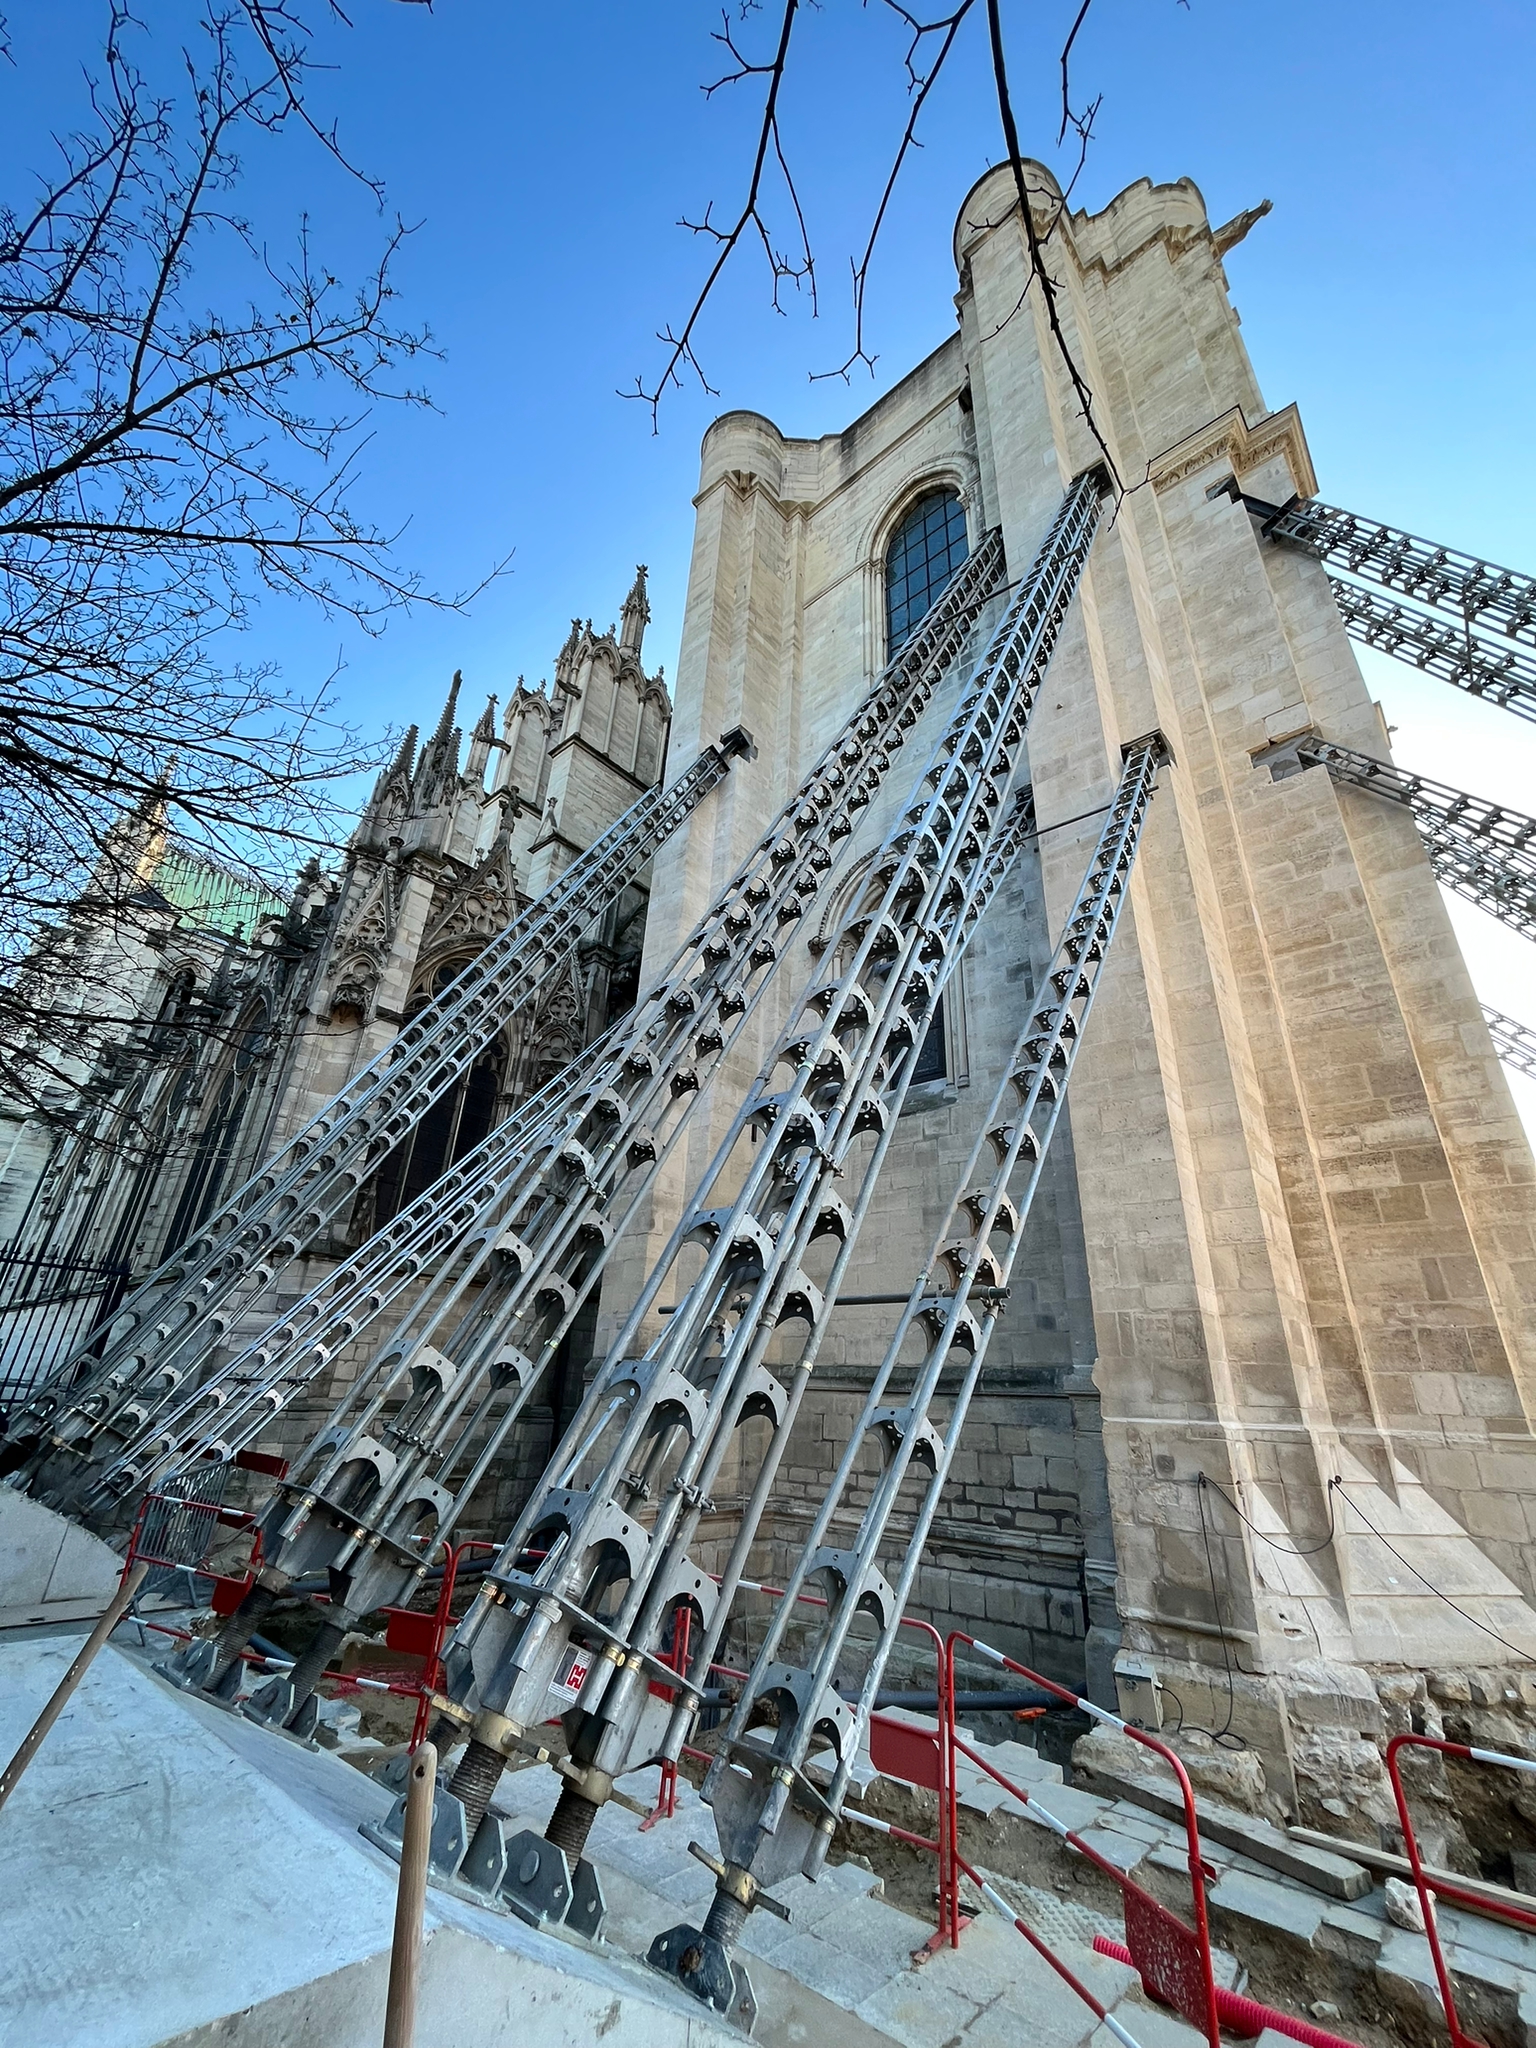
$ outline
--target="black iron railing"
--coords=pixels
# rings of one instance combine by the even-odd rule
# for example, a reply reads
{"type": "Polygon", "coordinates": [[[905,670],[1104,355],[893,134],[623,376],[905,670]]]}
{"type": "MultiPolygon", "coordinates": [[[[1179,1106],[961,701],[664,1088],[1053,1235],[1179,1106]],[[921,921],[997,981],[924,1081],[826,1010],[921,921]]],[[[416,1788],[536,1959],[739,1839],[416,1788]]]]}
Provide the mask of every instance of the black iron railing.
{"type": "Polygon", "coordinates": [[[128,1269],[121,1263],[58,1257],[6,1247],[0,1248],[0,1412],[40,1382],[63,1358],[109,1326],[126,1292],[128,1269]]]}

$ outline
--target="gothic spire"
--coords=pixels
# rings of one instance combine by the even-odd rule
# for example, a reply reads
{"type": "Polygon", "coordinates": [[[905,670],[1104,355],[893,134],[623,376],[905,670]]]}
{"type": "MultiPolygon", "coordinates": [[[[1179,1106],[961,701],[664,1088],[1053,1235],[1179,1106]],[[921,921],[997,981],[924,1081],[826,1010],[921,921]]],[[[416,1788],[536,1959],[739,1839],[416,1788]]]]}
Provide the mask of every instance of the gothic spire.
{"type": "Polygon", "coordinates": [[[441,717],[431,740],[422,751],[413,788],[413,809],[429,810],[441,801],[458,772],[460,735],[455,719],[462,680],[460,671],[455,671],[441,717]]]}
{"type": "Polygon", "coordinates": [[[493,694],[488,698],[485,708],[471,733],[470,748],[465,770],[466,777],[473,784],[482,784],[484,771],[493,746],[497,744],[496,717],[497,697],[493,694]]]}
{"type": "Polygon", "coordinates": [[[579,618],[572,618],[570,633],[556,658],[555,669],[555,683],[557,689],[569,688],[581,640],[581,622],[579,618]]]}
{"type": "Polygon", "coordinates": [[[381,771],[367,805],[364,809],[351,842],[354,846],[369,843],[383,812],[390,789],[403,785],[408,794],[418,738],[418,728],[414,724],[409,727],[391,764],[381,771]]]}
{"type": "Polygon", "coordinates": [[[620,647],[639,656],[645,629],[651,616],[647,593],[647,567],[643,564],[637,566],[635,580],[622,606],[620,647]]]}
{"type": "Polygon", "coordinates": [[[453,729],[462,678],[461,671],[455,670],[449,692],[432,743],[433,747],[441,747],[447,742],[453,729]]]}

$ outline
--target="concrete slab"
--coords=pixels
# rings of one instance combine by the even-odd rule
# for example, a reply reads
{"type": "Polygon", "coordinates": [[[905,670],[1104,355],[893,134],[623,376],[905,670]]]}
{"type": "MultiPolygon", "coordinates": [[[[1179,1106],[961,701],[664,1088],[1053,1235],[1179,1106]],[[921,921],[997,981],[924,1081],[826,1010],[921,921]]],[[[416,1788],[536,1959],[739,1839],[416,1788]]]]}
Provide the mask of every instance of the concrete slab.
{"type": "Polygon", "coordinates": [[[1122,1803],[1118,1803],[1104,1817],[1101,1825],[1148,1845],[1176,1839],[1169,1826],[1158,1824],[1128,1808],[1122,1803]]]}
{"type": "Polygon", "coordinates": [[[97,1617],[109,1604],[120,1577],[123,1561],[106,1544],[60,1515],[11,1488],[0,1485],[0,1630],[97,1617]]]}
{"type": "MultiPolygon", "coordinates": [[[[102,1653],[0,1818],[8,1866],[27,1880],[0,1888],[0,1951],[9,1959],[0,2048],[154,2048],[173,2039],[218,2041],[222,2048],[272,2048],[322,2039],[332,2048],[375,2048],[380,2035],[395,1892],[395,1867],[360,1839],[358,1823],[386,1812],[390,1795],[347,1766],[175,1693],[113,1648],[102,1653]]],[[[496,2048],[514,2024],[520,2048],[583,2048],[607,2032],[649,2048],[723,2048],[733,2037],[684,1994],[628,1958],[570,1944],[434,1892],[428,1896],[420,2048],[496,2048]]],[[[77,1634],[0,1644],[0,1750],[14,1746],[80,1645],[77,1634]]]]}
{"type": "Polygon", "coordinates": [[[813,1933],[792,1933],[791,1938],[775,1950],[772,1963],[840,2007],[856,2012],[862,2001],[874,1995],[891,1978],[891,1969],[818,1939],[813,1933]]]}
{"type": "Polygon", "coordinates": [[[907,1973],[891,1980],[859,2005],[856,2015],[884,2038],[901,2044],[901,2048],[936,2048],[936,2044],[963,2041],[982,2008],[973,1999],[935,1981],[926,1970],[907,1973]]]}
{"type": "Polygon", "coordinates": [[[1302,1890],[1235,1870],[1224,1871],[1208,1895],[1211,1918],[1218,1926],[1223,1918],[1245,1921],[1272,1936],[1279,1934],[1310,1946],[1326,1911],[1323,1900],[1302,1890]]]}
{"type": "Polygon", "coordinates": [[[1443,1938],[1463,1949],[1506,1961],[1530,1975],[1536,1989],[1536,1934],[1442,1904],[1437,1907],[1438,1919],[1443,1938]]]}
{"type": "MultiPolygon", "coordinates": [[[[1093,1825],[1109,1811],[1111,1802],[1092,1793],[1078,1788],[1052,1784],[1043,1786],[1040,1790],[1038,1803],[1069,1828],[1079,1830],[1093,1825]]],[[[1005,1809],[1010,1812],[1029,1812],[1029,1806],[1011,1801],[1005,1809]]]]}
{"type": "MultiPolygon", "coordinates": [[[[1085,2042],[1098,2025],[1095,2015],[1014,1927],[988,1909],[965,1931],[959,1950],[941,1949],[919,1973],[924,1982],[968,1999],[977,2014],[962,2033],[967,2048],[1018,2048],[1019,2041],[1028,2041],[1030,2048],[1073,2048],[1085,2042]]],[[[1076,1947],[1066,1955],[1071,1968],[1105,2005],[1113,2009],[1135,1982],[1134,1971],[1076,1947]]]]}
{"type": "Polygon", "coordinates": [[[1041,1758],[1036,1750],[1024,1744],[1009,1741],[984,1748],[987,1759],[1007,1776],[1030,1787],[1036,1784],[1063,1783],[1063,1772],[1061,1766],[1041,1758]]]}
{"type": "Polygon", "coordinates": [[[1147,1847],[1145,1842],[1114,1830],[1107,1826],[1098,1826],[1081,1831],[1081,1839],[1114,1867],[1128,1874],[1145,1856],[1147,1847]]]}
{"type": "MultiPolygon", "coordinates": [[[[1156,2006],[1138,1994],[1127,1998],[1115,2009],[1114,2017],[1129,2032],[1140,2048],[1206,2048],[1205,2036],[1183,2019],[1156,2006]]],[[[1091,2037],[1089,2048],[1120,2048],[1108,2027],[1100,2025],[1091,2037]]]]}
{"type": "Polygon", "coordinates": [[[1325,1911],[1322,1924],[1314,1938],[1316,1947],[1358,1968],[1373,1968],[1388,1932],[1386,1925],[1372,1916],[1349,1906],[1334,1906],[1325,1911]]]}

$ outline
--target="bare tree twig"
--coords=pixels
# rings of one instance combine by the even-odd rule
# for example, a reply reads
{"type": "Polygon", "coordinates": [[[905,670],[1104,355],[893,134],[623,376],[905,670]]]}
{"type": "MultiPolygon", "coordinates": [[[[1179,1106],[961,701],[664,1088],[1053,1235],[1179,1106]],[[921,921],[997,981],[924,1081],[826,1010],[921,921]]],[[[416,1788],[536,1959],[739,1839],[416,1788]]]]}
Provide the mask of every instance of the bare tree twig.
{"type": "Polygon", "coordinates": [[[812,381],[836,376],[848,383],[853,366],[863,361],[873,375],[875,357],[867,352],[864,341],[864,302],[870,264],[902,166],[911,147],[915,146],[915,130],[921,110],[942,69],[974,0],[963,0],[952,14],[930,23],[921,23],[897,0],[885,2],[913,31],[905,60],[913,103],[875,214],[863,255],[853,267],[854,329],[853,348],[843,364],[833,371],[812,373],[812,381]],[[934,34],[944,35],[939,51],[928,71],[922,72],[914,62],[924,38],[934,34]]]}
{"type": "Polygon", "coordinates": [[[745,202],[728,232],[713,227],[707,210],[703,221],[679,223],[694,232],[714,237],[720,246],[680,333],[667,329],[658,336],[671,350],[659,377],[650,389],[638,375],[635,390],[620,395],[645,402],[651,409],[653,432],[657,430],[660,400],[670,386],[681,388],[684,368],[693,371],[705,391],[716,396],[701,367],[693,342],[696,325],[733,251],[750,226],[756,229],[769,263],[773,282],[773,306],[780,312],[779,289],[784,281],[808,282],[815,311],[815,271],[803,213],[782,148],[777,109],[799,0],[783,0],[776,52],[769,64],[755,63],[743,56],[734,42],[728,16],[723,16],[724,28],[712,37],[725,47],[738,68],[703,88],[707,98],[725,86],[759,76],[767,79],[762,118],[745,202]],[[770,231],[760,209],[763,178],[770,148],[784,176],[802,236],[803,261],[796,265],[774,250],[770,231]]]}
{"type": "MultiPolygon", "coordinates": [[[[1032,275],[1039,282],[1042,300],[1056,348],[1077,398],[1080,414],[1103,455],[1118,494],[1124,494],[1124,485],[1107,443],[1093,413],[1093,394],[1073,357],[1062,326],[1055,287],[1044,260],[1043,243],[1034,221],[1011,101],[1002,38],[999,0],[986,0],[994,77],[1001,122],[1025,233],[1032,275]]],[[[1073,35],[1083,18],[1080,13],[1073,35]]]]}
{"type": "MultiPolygon", "coordinates": [[[[1070,105],[1069,82],[1069,64],[1072,47],[1092,5],[1094,0],[1082,0],[1082,4],[1067,37],[1060,55],[1062,117],[1057,139],[1058,147],[1064,139],[1068,125],[1078,126],[1079,134],[1083,133],[1082,118],[1073,113],[1070,105]]],[[[1090,109],[1087,118],[1091,123],[1092,113],[1090,109]]],[[[1097,108],[1098,100],[1092,104],[1097,108]]]]}
{"type": "MultiPolygon", "coordinates": [[[[382,208],[385,195],[383,181],[361,170],[342,149],[336,122],[322,128],[309,107],[305,91],[306,73],[315,67],[307,49],[312,30],[307,19],[290,0],[238,0],[255,38],[267,55],[282,92],[287,112],[298,120],[343,169],[369,189],[382,208]]],[[[350,28],[352,22],[336,0],[328,0],[331,17],[350,28]]],[[[397,4],[421,5],[431,9],[434,0],[397,0],[397,4]]]]}

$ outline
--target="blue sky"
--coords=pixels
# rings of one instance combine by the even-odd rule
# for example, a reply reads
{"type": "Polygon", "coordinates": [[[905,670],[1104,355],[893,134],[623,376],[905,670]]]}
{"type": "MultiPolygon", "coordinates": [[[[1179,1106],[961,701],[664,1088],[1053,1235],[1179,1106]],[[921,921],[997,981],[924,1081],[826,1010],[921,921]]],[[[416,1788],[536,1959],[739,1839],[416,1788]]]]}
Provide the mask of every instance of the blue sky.
{"type": "MultiPolygon", "coordinates": [[[[344,707],[366,728],[434,713],[452,669],[463,668],[468,699],[546,674],[572,614],[613,617],[638,559],[651,565],[654,615],[647,652],[674,669],[700,434],[716,410],[750,405],[799,435],[840,427],[951,331],[950,231],[960,198],[999,149],[979,19],[970,25],[926,113],[869,288],[874,380],[810,382],[848,352],[848,272],[904,115],[901,31],[884,7],[832,0],[803,14],[783,114],[822,273],[820,319],[792,297],[786,319],[770,312],[762,261],[745,252],[700,335],[704,364],[720,394],[673,393],[654,436],[648,411],[615,393],[659,364],[656,330],[684,313],[709,251],[674,223],[739,193],[753,131],[753,85],[702,95],[721,67],[718,8],[691,0],[535,8],[508,0],[439,0],[434,8],[354,0],[351,29],[327,28],[317,97],[358,159],[387,179],[391,206],[420,226],[400,267],[402,317],[427,320],[447,357],[429,373],[437,413],[380,412],[361,462],[360,503],[386,525],[407,524],[401,552],[441,588],[462,587],[508,551],[513,569],[462,617],[420,612],[376,638],[274,607],[255,620],[244,655],[277,660],[300,688],[341,660],[344,707]]],[[[1536,564],[1529,337],[1536,327],[1531,99],[1536,11],[1508,0],[1475,0],[1451,14],[1422,0],[1274,7],[1224,0],[1096,0],[1073,57],[1076,96],[1103,95],[1097,137],[1075,196],[1094,209],[1138,176],[1195,178],[1216,221],[1267,196],[1276,208],[1227,262],[1249,347],[1270,405],[1299,402],[1325,497],[1505,563],[1536,564]]],[[[1366,673],[1387,709],[1399,758],[1481,793],[1536,809],[1536,729],[1371,656],[1366,673]]],[[[80,118],[79,72],[106,12],[96,0],[8,7],[16,66],[0,80],[0,174],[39,160],[47,130],[80,118]]],[[[344,270],[364,267],[379,221],[301,145],[253,158],[251,205],[276,242],[309,206],[318,242],[344,270]]],[[[1057,50],[1075,6],[1013,3],[1005,11],[1023,146],[1056,164],[1057,50]]],[[[1536,955],[1475,910],[1456,908],[1457,927],[1484,998],[1536,1024],[1536,955]]],[[[777,12],[770,4],[740,29],[746,49],[761,52],[777,12]]],[[[1521,1100],[1536,1126],[1536,1085],[1521,1100]]]]}

